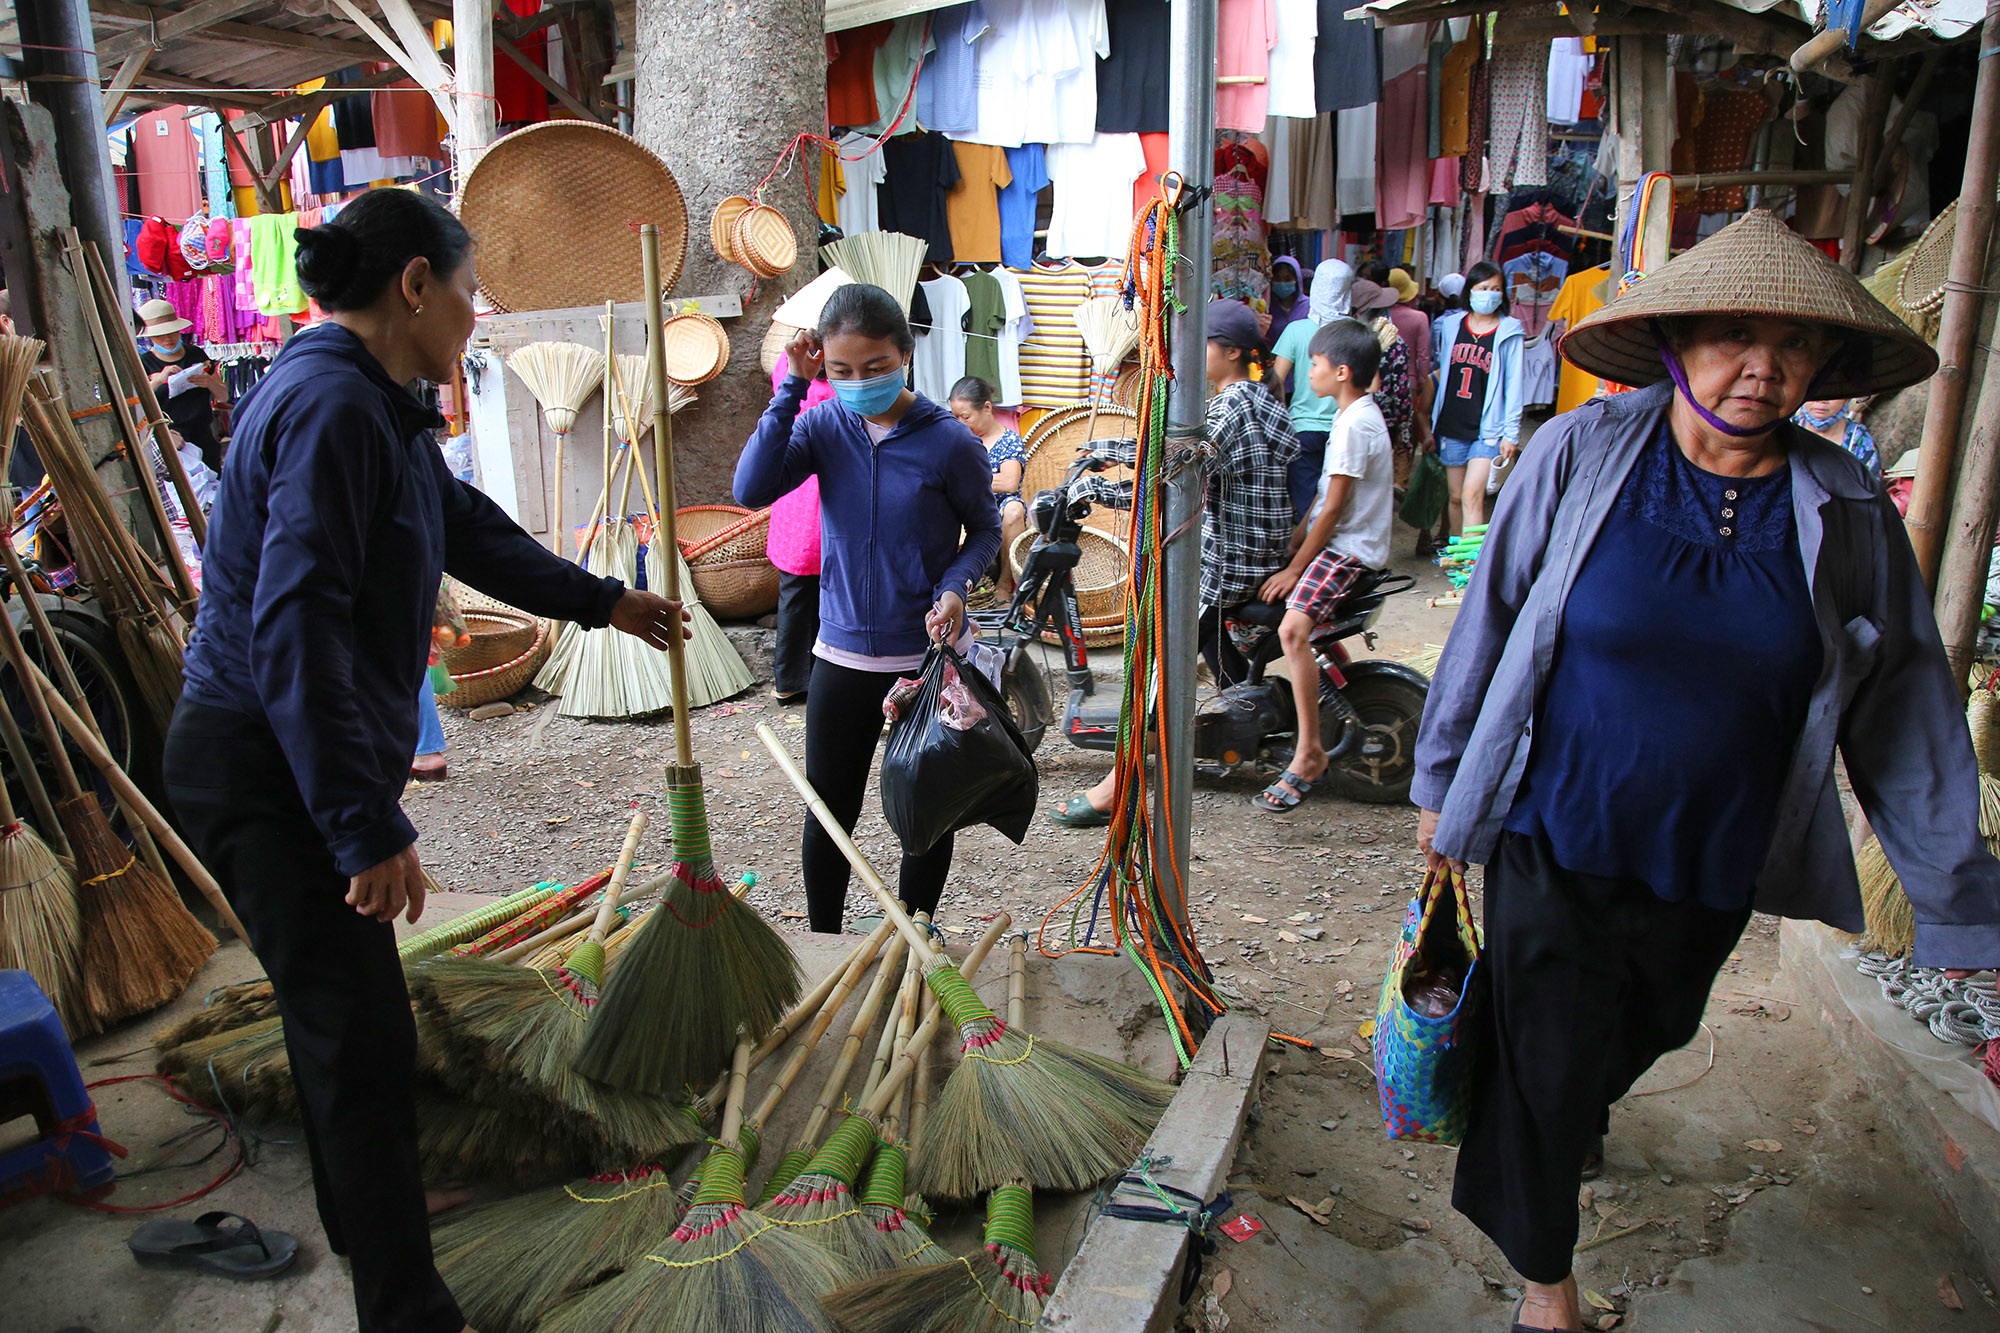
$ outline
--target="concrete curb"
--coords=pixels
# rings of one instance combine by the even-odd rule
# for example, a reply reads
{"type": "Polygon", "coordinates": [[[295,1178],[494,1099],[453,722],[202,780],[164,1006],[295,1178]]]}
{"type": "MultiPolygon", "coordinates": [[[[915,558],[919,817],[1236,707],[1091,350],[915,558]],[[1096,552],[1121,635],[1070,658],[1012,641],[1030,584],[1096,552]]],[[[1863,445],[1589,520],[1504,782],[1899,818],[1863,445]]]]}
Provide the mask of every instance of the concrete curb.
{"type": "Polygon", "coordinates": [[[2000,1133],[1958,1105],[1950,1095],[1919,1073],[1860,1018],[1857,1007],[1873,1003],[1889,1008],[1870,981],[1864,986],[1849,985],[1835,970],[1851,967],[1838,953],[1841,938],[1816,923],[1786,920],[1780,931],[1781,974],[1793,985],[1802,1005],[1880,1106],[1888,1128],[1954,1217],[1968,1231],[1967,1239],[1989,1272],[2000,1272],[2000,1133]]]}

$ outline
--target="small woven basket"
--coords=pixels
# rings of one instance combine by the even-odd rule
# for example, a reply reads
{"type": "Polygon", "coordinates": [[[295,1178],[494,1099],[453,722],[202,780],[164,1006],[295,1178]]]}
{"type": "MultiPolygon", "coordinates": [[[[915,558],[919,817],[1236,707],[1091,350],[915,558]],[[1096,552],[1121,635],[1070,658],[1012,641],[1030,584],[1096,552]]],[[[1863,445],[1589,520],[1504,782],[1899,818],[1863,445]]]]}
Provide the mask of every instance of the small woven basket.
{"type": "Polygon", "coordinates": [[[742,211],[731,224],[731,235],[737,261],[759,278],[771,280],[791,270],[798,258],[798,243],[790,222],[781,211],[768,205],[756,204],[742,211]]]}
{"type": "Polygon", "coordinates": [[[740,257],[734,247],[733,226],[738,217],[752,206],[752,201],[745,197],[732,195],[721,200],[712,212],[710,220],[710,240],[712,246],[720,257],[732,263],[742,263],[740,257]]]}
{"type": "Polygon", "coordinates": [[[1950,255],[1955,238],[1957,202],[1956,198],[1933,218],[1913,246],[1899,283],[1897,295],[1902,305],[1913,311],[1927,313],[1943,305],[1949,275],[1950,255]]]}
{"type": "Polygon", "coordinates": [[[735,506],[705,505],[686,507],[675,512],[676,540],[686,558],[697,596],[713,615],[723,619],[753,619],[776,609],[780,574],[765,555],[770,510],[752,511],[735,506]]]}
{"type": "Polygon", "coordinates": [[[533,646],[539,622],[537,618],[510,608],[464,610],[463,615],[471,642],[465,646],[445,649],[442,654],[445,665],[454,677],[472,674],[511,662],[533,646]]]}
{"type": "MultiPolygon", "coordinates": [[[[1094,623],[1100,626],[1116,621],[1122,631],[1126,586],[1129,579],[1130,555],[1126,544],[1121,538],[1086,526],[1079,539],[1080,559],[1072,574],[1078,600],[1079,611],[1088,629],[1094,623]]],[[[1009,553],[1009,562],[1018,581],[1037,533],[1025,531],[1017,536],[1009,553]]]]}
{"type": "Polygon", "coordinates": [[[702,384],[714,379],[726,368],[729,358],[728,335],[720,323],[706,314],[691,311],[669,317],[663,325],[662,336],[669,379],[676,383],[690,386],[702,384]]]}
{"type": "Polygon", "coordinates": [[[696,591],[703,605],[720,620],[749,620],[768,614],[777,608],[780,572],[765,557],[752,559],[691,563],[689,567],[696,591]]]}
{"type": "Polygon", "coordinates": [[[705,553],[709,540],[752,515],[753,511],[745,507],[721,504],[684,506],[675,510],[675,539],[685,558],[691,561],[705,553]]]}
{"type": "Polygon", "coordinates": [[[769,327],[760,345],[759,356],[760,365],[767,376],[771,375],[785,355],[785,348],[800,330],[794,326],[774,321],[769,327]]]}
{"type": "Polygon", "coordinates": [[[514,659],[496,666],[462,676],[454,675],[455,691],[439,698],[440,704],[457,709],[468,709],[511,697],[529,684],[547,656],[552,645],[549,622],[538,619],[533,641],[529,648],[514,659]]]}

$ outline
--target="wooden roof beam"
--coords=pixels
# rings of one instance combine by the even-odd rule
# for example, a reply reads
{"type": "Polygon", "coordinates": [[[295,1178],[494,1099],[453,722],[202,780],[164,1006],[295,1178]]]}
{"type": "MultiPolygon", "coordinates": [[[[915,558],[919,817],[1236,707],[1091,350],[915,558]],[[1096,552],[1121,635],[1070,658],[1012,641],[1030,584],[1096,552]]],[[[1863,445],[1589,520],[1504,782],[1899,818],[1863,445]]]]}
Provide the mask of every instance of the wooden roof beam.
{"type": "Polygon", "coordinates": [[[158,16],[149,15],[145,26],[104,39],[98,43],[97,55],[100,65],[121,61],[140,50],[163,47],[180,38],[258,7],[269,0],[200,0],[195,4],[180,10],[163,12],[158,16]]]}

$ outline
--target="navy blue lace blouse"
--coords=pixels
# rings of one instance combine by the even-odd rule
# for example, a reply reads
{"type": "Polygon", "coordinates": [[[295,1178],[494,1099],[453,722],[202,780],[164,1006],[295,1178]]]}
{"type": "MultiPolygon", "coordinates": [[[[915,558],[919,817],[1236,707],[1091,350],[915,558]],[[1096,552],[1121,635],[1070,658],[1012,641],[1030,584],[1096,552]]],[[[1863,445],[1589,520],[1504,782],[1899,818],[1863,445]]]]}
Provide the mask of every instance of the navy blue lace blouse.
{"type": "Polygon", "coordinates": [[[1821,667],[1822,649],[1797,538],[1789,466],[1751,480],[1713,475],[1690,463],[1664,429],[1638,459],[1580,572],[1566,611],[1548,688],[1533,727],[1529,763],[1505,828],[1547,838],[1558,864],[1578,873],[1639,880],[1664,899],[1734,912],[1748,906],[1775,827],[1778,799],[1821,667]]]}

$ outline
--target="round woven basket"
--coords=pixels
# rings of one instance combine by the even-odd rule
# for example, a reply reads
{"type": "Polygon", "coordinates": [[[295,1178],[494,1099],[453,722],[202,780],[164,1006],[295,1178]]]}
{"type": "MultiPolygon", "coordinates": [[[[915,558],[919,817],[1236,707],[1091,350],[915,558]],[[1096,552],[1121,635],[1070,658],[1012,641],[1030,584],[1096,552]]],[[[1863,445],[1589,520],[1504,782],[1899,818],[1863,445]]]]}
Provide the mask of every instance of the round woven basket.
{"type": "MultiPolygon", "coordinates": [[[[1129,550],[1123,540],[1111,534],[1086,527],[1079,538],[1080,559],[1073,575],[1080,613],[1087,627],[1115,619],[1122,627],[1125,595],[1130,569],[1129,550]]],[[[1009,563],[1018,581],[1030,548],[1037,534],[1032,531],[1025,531],[1017,536],[1009,553],[1009,563]]]]}
{"type": "Polygon", "coordinates": [[[775,610],[779,595],[779,571],[763,555],[751,559],[691,562],[689,568],[696,592],[702,602],[719,620],[754,620],[775,610]]]}
{"type": "Polygon", "coordinates": [[[752,206],[752,201],[745,197],[732,195],[722,199],[711,213],[710,224],[710,237],[711,245],[719,256],[732,263],[742,263],[741,259],[734,247],[733,226],[738,217],[752,206]]]}
{"type": "Polygon", "coordinates": [[[675,511],[675,539],[686,557],[697,595],[711,613],[722,619],[753,619],[776,609],[780,572],[768,561],[766,550],[769,522],[769,509],[754,511],[728,505],[701,505],[675,511]]]}
{"type": "Polygon", "coordinates": [[[732,224],[731,230],[737,261],[759,278],[773,279],[791,270],[798,257],[798,243],[790,222],[781,211],[766,205],[758,204],[742,211],[732,224]]]}
{"type": "Polygon", "coordinates": [[[713,504],[686,506],[676,509],[674,515],[675,528],[674,537],[685,558],[695,558],[689,553],[701,551],[710,538],[750,516],[755,511],[736,505],[713,504]]]}
{"type": "Polygon", "coordinates": [[[718,321],[701,312],[687,312],[670,317],[664,323],[662,336],[669,378],[677,384],[698,385],[712,380],[722,373],[729,359],[729,346],[726,332],[718,321]]]}
{"type": "Polygon", "coordinates": [[[767,376],[773,373],[785,354],[785,348],[800,330],[796,327],[774,321],[768,328],[760,346],[759,355],[760,365],[767,376]]]}
{"type": "MultiPolygon", "coordinates": [[[[1085,403],[1053,411],[1036,423],[1025,440],[1026,459],[1023,466],[1022,495],[1029,500],[1041,491],[1058,487],[1081,446],[1096,440],[1131,438],[1139,429],[1135,412],[1112,404],[1098,404],[1093,422],[1091,405],[1085,403]]],[[[1130,524],[1126,511],[1095,507],[1085,521],[1087,527],[1111,535],[1122,534],[1130,524]]],[[[1120,466],[1107,468],[1101,475],[1113,481],[1130,480],[1133,469],[1120,466]]]]}
{"type": "Polygon", "coordinates": [[[452,693],[440,697],[439,702],[447,707],[468,709],[511,697],[529,684],[549,653],[552,643],[549,621],[537,620],[534,640],[526,650],[508,662],[473,673],[452,676],[457,687],[452,693]]]}
{"type": "Polygon", "coordinates": [[[465,646],[445,649],[442,654],[444,663],[453,676],[468,675],[510,662],[532,647],[539,623],[536,617],[510,608],[464,610],[463,615],[471,642],[465,646]]]}
{"type": "Polygon", "coordinates": [[[1897,296],[1902,305],[1913,312],[1928,312],[1942,305],[1949,273],[1950,257],[1955,235],[1957,202],[1955,198],[1929,224],[1915,243],[1898,285],[1897,296]]]}
{"type": "Polygon", "coordinates": [[[652,221],[660,231],[663,287],[670,290],[681,273],[688,239],[687,206],[667,165],[636,140],[611,128],[579,120],[557,120],[529,126],[497,139],[482,155],[464,185],[459,216],[478,242],[480,289],[503,312],[538,311],[644,299],[640,248],[628,224],[652,221]]]}

